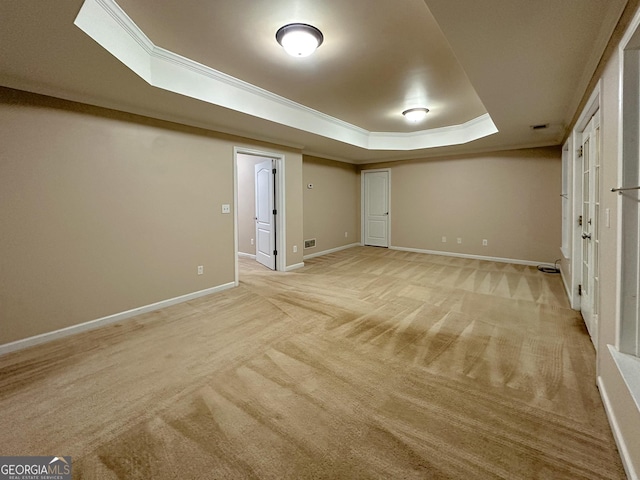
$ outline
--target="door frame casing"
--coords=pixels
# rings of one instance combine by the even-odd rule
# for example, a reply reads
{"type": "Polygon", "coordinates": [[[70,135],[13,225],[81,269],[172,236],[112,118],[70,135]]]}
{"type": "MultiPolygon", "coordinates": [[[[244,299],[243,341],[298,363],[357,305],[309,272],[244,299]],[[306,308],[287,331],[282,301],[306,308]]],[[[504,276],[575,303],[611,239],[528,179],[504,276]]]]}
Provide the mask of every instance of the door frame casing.
{"type": "Polygon", "coordinates": [[[276,249],[278,253],[276,257],[276,271],[286,271],[286,199],[285,195],[286,187],[285,178],[286,180],[285,169],[286,163],[284,154],[276,152],[264,150],[260,150],[237,146],[234,146],[233,153],[233,168],[234,206],[233,210],[234,222],[234,240],[235,286],[239,286],[239,273],[238,254],[239,250],[238,227],[238,155],[242,154],[252,156],[274,159],[276,164],[275,189],[276,191],[274,208],[278,211],[275,222],[276,232],[276,249]]]}
{"type": "Polygon", "coordinates": [[[387,209],[389,213],[387,223],[387,248],[391,248],[391,218],[392,214],[391,207],[391,168],[383,168],[379,169],[369,169],[361,171],[361,242],[360,240],[361,245],[365,245],[365,231],[366,213],[365,204],[366,200],[365,193],[365,173],[386,172],[388,177],[387,188],[387,209]]]}

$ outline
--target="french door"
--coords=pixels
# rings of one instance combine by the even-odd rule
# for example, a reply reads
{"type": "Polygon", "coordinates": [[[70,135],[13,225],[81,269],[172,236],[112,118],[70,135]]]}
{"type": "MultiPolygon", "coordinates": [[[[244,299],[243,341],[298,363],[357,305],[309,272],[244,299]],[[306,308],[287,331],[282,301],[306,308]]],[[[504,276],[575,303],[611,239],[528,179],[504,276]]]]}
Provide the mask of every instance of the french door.
{"type": "Polygon", "coordinates": [[[599,308],[599,256],[600,242],[599,238],[600,206],[600,133],[599,112],[596,112],[587,125],[582,134],[582,144],[580,153],[582,162],[582,208],[581,223],[582,255],[581,312],[593,343],[597,350],[597,332],[599,308]]]}

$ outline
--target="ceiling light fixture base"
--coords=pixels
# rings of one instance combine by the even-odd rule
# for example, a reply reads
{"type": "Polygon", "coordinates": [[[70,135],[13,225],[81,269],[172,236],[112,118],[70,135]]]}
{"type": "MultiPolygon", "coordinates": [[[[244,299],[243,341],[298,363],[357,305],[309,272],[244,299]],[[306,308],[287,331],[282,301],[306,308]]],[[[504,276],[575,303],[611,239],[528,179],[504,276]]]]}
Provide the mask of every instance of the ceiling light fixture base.
{"type": "Polygon", "coordinates": [[[292,23],[281,27],[276,33],[276,39],[288,54],[295,57],[305,57],[311,55],[323,42],[324,38],[322,32],[317,28],[311,25],[302,23],[292,23]]]}

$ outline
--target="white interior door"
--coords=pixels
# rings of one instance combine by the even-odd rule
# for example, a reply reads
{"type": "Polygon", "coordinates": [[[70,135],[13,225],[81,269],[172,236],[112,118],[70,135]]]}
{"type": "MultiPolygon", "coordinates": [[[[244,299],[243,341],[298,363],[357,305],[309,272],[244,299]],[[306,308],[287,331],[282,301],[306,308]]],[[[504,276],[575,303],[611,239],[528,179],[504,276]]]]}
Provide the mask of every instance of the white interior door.
{"type": "Polygon", "coordinates": [[[592,118],[585,129],[582,138],[582,171],[583,175],[582,196],[582,227],[581,231],[582,243],[582,257],[581,312],[594,345],[597,349],[597,330],[599,303],[599,231],[600,209],[600,165],[599,142],[599,129],[598,112],[592,118]]]}
{"type": "Polygon", "coordinates": [[[274,169],[273,160],[269,159],[256,165],[255,170],[256,228],[256,260],[260,263],[273,270],[276,268],[276,238],[274,204],[274,169]]]}
{"type": "Polygon", "coordinates": [[[389,247],[389,171],[379,171],[377,172],[363,172],[364,178],[364,244],[372,246],[389,247]]]}

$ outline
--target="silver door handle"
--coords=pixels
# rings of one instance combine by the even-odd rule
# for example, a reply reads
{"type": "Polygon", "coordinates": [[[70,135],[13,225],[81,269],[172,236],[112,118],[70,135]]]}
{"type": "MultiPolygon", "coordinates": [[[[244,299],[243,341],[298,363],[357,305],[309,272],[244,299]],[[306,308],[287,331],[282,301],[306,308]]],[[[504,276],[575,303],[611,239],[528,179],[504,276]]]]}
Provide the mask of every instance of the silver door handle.
{"type": "Polygon", "coordinates": [[[582,235],[582,239],[591,239],[591,234],[589,234],[583,233],[582,235]]]}

